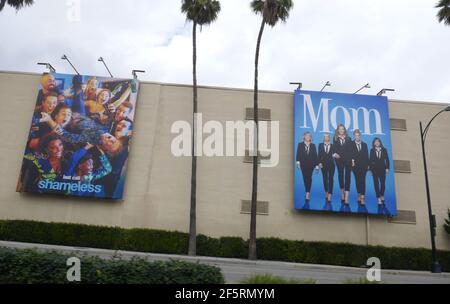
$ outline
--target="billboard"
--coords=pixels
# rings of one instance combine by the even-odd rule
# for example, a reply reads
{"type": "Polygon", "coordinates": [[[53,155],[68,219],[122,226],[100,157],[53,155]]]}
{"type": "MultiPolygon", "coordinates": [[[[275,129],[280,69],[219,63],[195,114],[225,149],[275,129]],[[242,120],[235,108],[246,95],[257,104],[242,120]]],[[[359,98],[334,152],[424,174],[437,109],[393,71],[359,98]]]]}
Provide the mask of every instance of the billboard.
{"type": "Polygon", "coordinates": [[[65,74],[47,73],[41,77],[37,98],[24,154],[22,166],[17,187],[18,192],[45,194],[55,194],[79,197],[119,199],[123,198],[128,156],[133,132],[134,120],[139,84],[136,80],[119,79],[65,74]]]}
{"type": "Polygon", "coordinates": [[[387,97],[350,94],[319,92],[296,90],[295,95],[295,158],[294,162],[295,170],[294,186],[295,208],[299,210],[350,213],[375,214],[389,216],[397,215],[395,184],[392,155],[388,102],[387,97]]]}

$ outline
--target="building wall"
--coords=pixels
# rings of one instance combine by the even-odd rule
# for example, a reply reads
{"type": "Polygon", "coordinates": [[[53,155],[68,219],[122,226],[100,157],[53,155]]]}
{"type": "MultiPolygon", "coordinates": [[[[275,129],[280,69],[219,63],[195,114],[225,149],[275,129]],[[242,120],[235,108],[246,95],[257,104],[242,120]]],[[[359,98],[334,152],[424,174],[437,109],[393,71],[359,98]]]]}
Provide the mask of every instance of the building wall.
{"type": "MultiPolygon", "coordinates": [[[[0,72],[0,111],[3,115],[0,121],[0,158],[0,219],[25,219],[52,222],[65,222],[113,226],[149,228],[188,232],[189,214],[191,158],[175,158],[171,152],[171,144],[176,135],[171,134],[171,125],[178,120],[192,121],[192,90],[190,86],[152,83],[141,83],[132,148],[129,159],[128,174],[124,201],[88,200],[63,197],[17,194],[15,190],[35,102],[40,76],[35,74],[0,72]]],[[[272,120],[280,122],[280,162],[276,168],[261,168],[259,178],[259,200],[269,202],[269,215],[258,216],[258,237],[276,237],[295,240],[345,242],[376,245],[407,247],[429,247],[430,241],[422,159],[418,124],[420,120],[426,121],[442,108],[442,104],[390,101],[391,118],[407,119],[407,131],[392,131],[394,160],[411,160],[412,173],[396,173],[398,209],[416,211],[417,220],[416,224],[389,223],[386,218],[376,216],[308,213],[295,211],[293,205],[293,129],[293,94],[284,92],[269,92],[263,91],[260,96],[261,108],[271,109],[272,120]]],[[[198,164],[198,233],[214,236],[236,236],[248,238],[250,215],[241,213],[241,201],[251,199],[252,164],[244,162],[244,157],[221,157],[211,158],[201,157],[198,164]]],[[[432,125],[427,142],[430,179],[434,212],[438,219],[437,248],[450,250],[450,238],[445,232],[442,225],[450,204],[450,159],[447,154],[450,149],[450,114],[444,114],[432,125]]],[[[214,120],[222,122],[244,120],[246,108],[252,107],[252,90],[201,87],[199,91],[199,107],[205,121],[214,120]]]]}

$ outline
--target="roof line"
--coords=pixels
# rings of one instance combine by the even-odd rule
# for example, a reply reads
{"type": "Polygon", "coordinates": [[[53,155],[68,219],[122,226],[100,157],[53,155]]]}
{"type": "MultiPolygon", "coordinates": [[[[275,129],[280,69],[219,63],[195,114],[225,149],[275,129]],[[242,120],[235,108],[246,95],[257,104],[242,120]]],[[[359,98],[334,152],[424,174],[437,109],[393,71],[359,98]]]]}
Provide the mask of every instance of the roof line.
{"type": "MultiPolygon", "coordinates": [[[[437,105],[441,106],[450,104],[450,102],[434,102],[410,100],[389,99],[389,102],[396,103],[407,103],[414,104],[433,105],[437,105]]],[[[198,88],[205,89],[227,90],[231,91],[252,92],[254,91],[252,89],[242,88],[225,87],[204,85],[199,85],[198,88]]],[[[180,87],[184,87],[189,88],[193,86],[189,84],[169,83],[153,81],[140,81],[140,83],[146,84],[166,86],[180,87]]],[[[33,72],[11,71],[0,70],[0,74],[10,74],[23,75],[38,76],[42,73],[33,72]]],[[[259,90],[260,93],[273,94],[283,94],[294,95],[294,92],[277,90],[259,90]]]]}

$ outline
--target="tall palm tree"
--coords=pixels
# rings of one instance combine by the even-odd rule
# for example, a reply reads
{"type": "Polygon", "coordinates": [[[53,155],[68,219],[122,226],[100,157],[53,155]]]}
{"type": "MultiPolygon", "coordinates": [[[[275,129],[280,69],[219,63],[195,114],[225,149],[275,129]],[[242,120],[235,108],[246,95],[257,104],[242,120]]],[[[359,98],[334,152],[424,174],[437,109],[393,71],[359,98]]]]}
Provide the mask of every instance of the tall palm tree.
{"type": "Polygon", "coordinates": [[[256,244],[256,230],[257,208],[258,171],[259,153],[259,122],[258,89],[258,71],[260,47],[263,34],[266,25],[273,27],[279,22],[286,22],[289,16],[289,13],[293,6],[293,0],[253,0],[251,3],[251,7],[254,13],[262,15],[262,19],[256,47],[255,64],[254,93],[254,119],[256,126],[256,132],[255,136],[256,142],[253,160],[253,177],[252,190],[251,213],[249,248],[249,259],[253,260],[257,259],[256,244]]]}
{"type": "Polygon", "coordinates": [[[32,0],[0,0],[0,10],[1,12],[4,8],[6,4],[18,10],[24,7],[25,6],[29,6],[33,4],[35,2],[32,0]]]}
{"type": "Polygon", "coordinates": [[[197,27],[211,24],[216,20],[221,9],[220,2],[215,0],[182,0],[182,5],[181,9],[184,14],[186,14],[187,21],[191,21],[193,24],[192,38],[193,42],[193,118],[192,141],[192,161],[191,184],[190,215],[189,240],[189,245],[188,254],[192,256],[196,256],[196,237],[197,233],[196,228],[196,189],[197,182],[196,178],[197,174],[197,170],[196,141],[196,115],[198,111],[197,75],[197,27]]]}
{"type": "Polygon", "coordinates": [[[450,0],[440,0],[436,6],[436,8],[437,8],[441,9],[439,10],[437,15],[439,22],[444,22],[445,25],[449,25],[450,27],[450,0]]]}

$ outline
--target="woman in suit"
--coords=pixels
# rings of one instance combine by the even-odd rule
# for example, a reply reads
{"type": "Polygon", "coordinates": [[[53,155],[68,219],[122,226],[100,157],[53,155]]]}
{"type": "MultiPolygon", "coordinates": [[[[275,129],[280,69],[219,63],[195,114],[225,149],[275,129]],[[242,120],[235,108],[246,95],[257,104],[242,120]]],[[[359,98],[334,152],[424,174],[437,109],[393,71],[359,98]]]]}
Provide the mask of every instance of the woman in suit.
{"type": "Polygon", "coordinates": [[[367,172],[369,168],[369,156],[368,145],[362,141],[361,137],[361,133],[358,129],[354,131],[354,140],[352,144],[353,148],[352,167],[355,178],[358,195],[358,201],[361,206],[365,206],[366,179],[367,172]]]}
{"type": "Polygon", "coordinates": [[[376,195],[378,199],[378,203],[380,206],[385,204],[385,197],[384,199],[385,189],[386,175],[389,173],[390,165],[389,155],[388,154],[387,149],[385,149],[380,138],[375,138],[373,141],[372,148],[370,154],[370,169],[372,173],[373,177],[376,195]]]}
{"type": "Polygon", "coordinates": [[[319,165],[322,171],[324,188],[326,195],[326,199],[327,203],[331,203],[334,185],[335,163],[333,157],[334,152],[330,134],[325,134],[324,136],[323,143],[320,144],[319,147],[318,159],[319,165]]]}
{"type": "Polygon", "coordinates": [[[314,170],[318,164],[318,157],[316,147],[312,142],[312,134],[308,132],[303,135],[303,141],[298,145],[297,152],[297,165],[298,169],[302,171],[303,178],[306,195],[306,200],[309,201],[312,184],[312,177],[314,170]]]}
{"type": "Polygon", "coordinates": [[[333,157],[335,160],[338,171],[339,181],[341,192],[341,199],[344,204],[349,206],[349,195],[351,184],[351,174],[352,146],[352,141],[348,134],[346,127],[341,124],[337,127],[333,141],[334,152],[333,157]]]}

